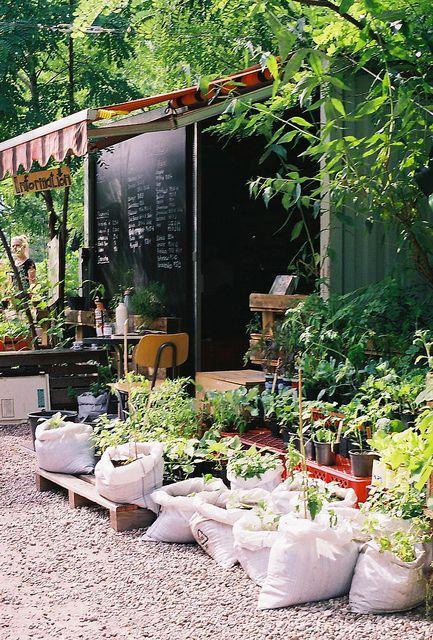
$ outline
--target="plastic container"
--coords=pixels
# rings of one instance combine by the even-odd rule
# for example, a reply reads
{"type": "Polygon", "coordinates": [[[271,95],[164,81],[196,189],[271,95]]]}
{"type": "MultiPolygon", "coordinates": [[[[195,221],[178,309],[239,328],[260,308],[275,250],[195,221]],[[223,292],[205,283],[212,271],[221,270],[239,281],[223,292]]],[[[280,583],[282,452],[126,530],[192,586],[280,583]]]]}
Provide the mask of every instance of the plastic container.
{"type": "Polygon", "coordinates": [[[351,450],[350,453],[351,471],[354,476],[363,478],[372,476],[373,462],[379,459],[379,455],[377,453],[370,451],[356,451],[351,450]]]}
{"type": "Polygon", "coordinates": [[[332,443],[326,442],[320,442],[314,441],[314,446],[316,457],[317,463],[323,466],[334,466],[336,462],[336,455],[333,449],[332,443]]]}

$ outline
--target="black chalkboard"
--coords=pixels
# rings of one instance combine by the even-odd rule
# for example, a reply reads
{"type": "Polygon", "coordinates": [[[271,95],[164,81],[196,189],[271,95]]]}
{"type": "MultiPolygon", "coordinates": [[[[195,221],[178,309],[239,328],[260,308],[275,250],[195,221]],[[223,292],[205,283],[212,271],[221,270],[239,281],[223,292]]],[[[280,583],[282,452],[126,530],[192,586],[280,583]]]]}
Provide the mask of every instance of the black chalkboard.
{"type": "Polygon", "coordinates": [[[113,146],[103,151],[97,160],[96,177],[96,206],[95,225],[96,279],[105,285],[109,296],[116,292],[120,286],[134,285],[138,287],[152,280],[162,282],[166,288],[169,304],[169,313],[185,318],[186,293],[189,268],[188,236],[186,206],[186,136],[185,129],[147,133],[113,146]]]}

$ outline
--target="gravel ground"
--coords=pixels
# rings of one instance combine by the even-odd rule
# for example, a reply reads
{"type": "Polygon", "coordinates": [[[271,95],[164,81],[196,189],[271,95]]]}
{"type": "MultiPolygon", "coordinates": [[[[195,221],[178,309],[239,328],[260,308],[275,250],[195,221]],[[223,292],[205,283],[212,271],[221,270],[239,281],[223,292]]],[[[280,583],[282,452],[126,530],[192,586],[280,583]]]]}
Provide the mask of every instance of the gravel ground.
{"type": "Polygon", "coordinates": [[[1,559],[0,602],[0,640],[48,639],[63,640],[114,638],[125,640],[318,640],[433,640],[433,624],[426,621],[422,609],[404,614],[381,616],[360,616],[349,612],[346,598],[287,609],[261,612],[256,609],[258,589],[239,568],[223,571],[196,546],[140,543],[140,532],[116,533],[109,527],[106,511],[94,508],[70,510],[63,493],[37,493],[33,484],[34,457],[22,446],[28,443],[28,427],[0,427],[0,555],[1,559]]]}

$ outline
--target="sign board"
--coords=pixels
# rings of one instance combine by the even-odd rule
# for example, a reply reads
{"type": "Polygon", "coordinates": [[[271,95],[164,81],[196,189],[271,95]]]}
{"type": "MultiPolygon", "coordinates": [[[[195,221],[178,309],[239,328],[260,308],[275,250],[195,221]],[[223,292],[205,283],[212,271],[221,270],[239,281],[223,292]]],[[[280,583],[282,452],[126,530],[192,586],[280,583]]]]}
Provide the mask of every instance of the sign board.
{"type": "Polygon", "coordinates": [[[186,319],[188,311],[188,275],[191,269],[187,215],[186,138],[185,127],[172,131],[150,132],[112,146],[102,152],[97,163],[96,178],[96,211],[95,216],[96,280],[104,285],[110,297],[121,287],[143,287],[150,281],[157,281],[165,286],[168,305],[168,314],[186,319]]]}
{"type": "Polygon", "coordinates": [[[297,276],[289,275],[277,275],[269,292],[271,294],[284,295],[288,295],[293,293],[296,288],[299,279],[297,276]]]}
{"type": "Polygon", "coordinates": [[[48,277],[50,285],[50,298],[48,302],[50,306],[57,302],[59,298],[60,289],[59,284],[59,241],[58,237],[55,237],[47,243],[48,251],[48,277]]]}
{"type": "Polygon", "coordinates": [[[13,177],[15,195],[24,195],[30,193],[35,193],[47,190],[65,188],[71,186],[71,181],[70,168],[66,166],[62,166],[43,171],[21,174],[13,177]]]}

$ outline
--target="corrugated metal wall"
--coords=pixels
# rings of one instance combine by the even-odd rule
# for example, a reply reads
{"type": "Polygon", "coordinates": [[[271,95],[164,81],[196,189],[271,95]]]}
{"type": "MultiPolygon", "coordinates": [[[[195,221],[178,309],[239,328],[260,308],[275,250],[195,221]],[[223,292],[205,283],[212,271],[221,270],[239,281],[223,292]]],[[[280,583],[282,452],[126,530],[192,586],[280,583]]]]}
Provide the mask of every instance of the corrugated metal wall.
{"type": "MultiPolygon", "coordinates": [[[[398,251],[398,234],[384,228],[380,223],[374,224],[372,228],[368,227],[363,217],[355,214],[352,206],[343,208],[344,218],[350,220],[354,224],[346,224],[337,218],[331,204],[325,202],[322,223],[326,238],[326,229],[329,229],[329,239],[321,244],[323,252],[328,241],[330,259],[325,267],[325,274],[329,281],[329,293],[345,293],[378,281],[391,274],[398,268],[400,274],[403,267],[408,264],[407,254],[398,251]]],[[[345,79],[350,89],[340,96],[349,112],[363,102],[369,87],[370,78],[364,75],[360,75],[355,78],[345,79]]],[[[371,121],[366,120],[362,122],[351,123],[345,134],[358,136],[369,135],[372,131],[371,121]]]]}

